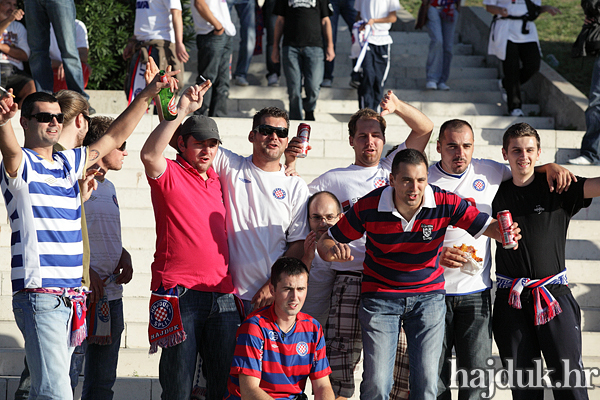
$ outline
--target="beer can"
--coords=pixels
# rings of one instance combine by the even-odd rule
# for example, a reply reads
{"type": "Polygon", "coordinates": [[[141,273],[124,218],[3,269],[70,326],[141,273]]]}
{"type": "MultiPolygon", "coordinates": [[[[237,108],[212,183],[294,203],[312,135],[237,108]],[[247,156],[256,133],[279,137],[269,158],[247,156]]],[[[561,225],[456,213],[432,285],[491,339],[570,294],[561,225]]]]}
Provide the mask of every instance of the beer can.
{"type": "Polygon", "coordinates": [[[300,158],[305,158],[307,155],[308,151],[308,147],[310,135],[311,128],[310,125],[309,125],[305,123],[301,123],[300,125],[299,123],[297,137],[301,139],[301,143],[302,149],[301,153],[296,157],[300,158]]]}
{"type": "Polygon", "coordinates": [[[502,244],[504,249],[512,249],[517,245],[517,241],[514,239],[514,235],[511,233],[510,229],[513,223],[512,215],[509,210],[504,210],[497,213],[497,218],[502,236],[502,244]]]}

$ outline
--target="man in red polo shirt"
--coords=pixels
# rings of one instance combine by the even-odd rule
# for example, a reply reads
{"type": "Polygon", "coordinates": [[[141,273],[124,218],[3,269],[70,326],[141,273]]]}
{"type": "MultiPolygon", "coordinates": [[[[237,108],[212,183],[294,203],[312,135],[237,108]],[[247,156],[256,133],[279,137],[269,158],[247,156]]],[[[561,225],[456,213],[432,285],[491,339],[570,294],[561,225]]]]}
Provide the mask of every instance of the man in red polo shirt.
{"type": "Polygon", "coordinates": [[[206,372],[208,400],[220,400],[225,392],[228,374],[234,354],[236,330],[240,322],[233,295],[234,289],[229,269],[229,255],[225,222],[225,209],[222,199],[221,184],[211,165],[218,149],[220,139],[216,123],[206,116],[193,116],[180,126],[185,116],[200,108],[204,95],[210,86],[210,81],[187,89],[178,104],[178,117],[172,121],[163,120],[148,138],[141,151],[141,157],[150,186],[156,221],[157,242],[152,271],[151,287],[153,294],[150,317],[151,351],[163,346],[159,368],[159,379],[162,389],[162,399],[189,399],[192,390],[197,354],[201,354],[206,372]],[[178,154],[175,160],[166,160],[162,154],[177,129],[181,132],[177,143],[178,154]]]}

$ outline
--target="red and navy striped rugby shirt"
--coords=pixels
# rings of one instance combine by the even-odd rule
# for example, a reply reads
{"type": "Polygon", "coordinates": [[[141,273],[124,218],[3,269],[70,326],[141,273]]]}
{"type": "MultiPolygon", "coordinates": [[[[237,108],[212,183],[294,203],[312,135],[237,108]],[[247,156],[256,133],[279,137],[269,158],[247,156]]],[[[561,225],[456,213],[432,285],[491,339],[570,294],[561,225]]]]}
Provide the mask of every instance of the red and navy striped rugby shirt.
{"type": "Polygon", "coordinates": [[[276,315],[272,305],[257,311],[249,316],[242,324],[237,332],[237,343],[224,400],[240,400],[239,373],[260,378],[260,388],[275,399],[292,399],[304,391],[307,377],[313,380],[328,376],[331,371],[326,355],[325,342],[321,326],[318,321],[309,315],[301,312],[297,314],[295,326],[287,333],[282,332],[276,322],[276,315]]]}
{"type": "Polygon", "coordinates": [[[453,193],[445,191],[433,185],[428,185],[424,194],[422,207],[414,216],[412,225],[407,225],[408,231],[404,231],[401,219],[393,204],[394,188],[389,186],[376,189],[359,200],[329,232],[335,240],[345,243],[358,239],[366,232],[367,237],[362,286],[362,293],[376,298],[403,298],[425,293],[445,293],[444,286],[443,268],[439,263],[439,257],[447,227],[452,225],[463,229],[475,237],[479,237],[491,222],[491,218],[486,214],[481,212],[453,193]]]}

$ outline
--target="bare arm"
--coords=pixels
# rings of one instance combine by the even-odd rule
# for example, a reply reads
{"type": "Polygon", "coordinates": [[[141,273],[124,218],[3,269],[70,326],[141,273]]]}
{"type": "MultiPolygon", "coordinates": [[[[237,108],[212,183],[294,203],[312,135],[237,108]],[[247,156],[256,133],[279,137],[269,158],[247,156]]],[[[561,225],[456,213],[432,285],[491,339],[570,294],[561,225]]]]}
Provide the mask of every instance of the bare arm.
{"type": "Polygon", "coordinates": [[[319,240],[317,244],[317,250],[320,256],[324,261],[329,261],[344,262],[353,260],[354,258],[351,254],[351,249],[347,244],[341,243],[337,243],[327,234],[323,234],[319,240]]]}
{"type": "Polygon", "coordinates": [[[284,254],[284,257],[291,257],[299,259],[303,259],[302,258],[304,254],[304,240],[300,240],[298,241],[292,242],[288,244],[288,248],[284,254]]]}
{"type": "Polygon", "coordinates": [[[321,19],[322,31],[323,36],[327,44],[325,55],[326,61],[331,61],[335,58],[335,54],[333,41],[332,36],[332,28],[331,23],[329,17],[325,17],[321,19]]]}
{"type": "Polygon", "coordinates": [[[548,5],[545,5],[541,6],[541,13],[547,12],[548,13],[553,16],[557,15],[558,14],[562,14],[562,13],[559,8],[548,5]]]}
{"type": "MultiPolygon", "coordinates": [[[[13,100],[12,96],[5,96],[0,99],[0,151],[2,155],[5,169],[9,176],[15,177],[18,169],[22,160],[22,150],[17,140],[10,120],[16,113],[18,109],[18,105],[13,100]]],[[[13,89],[8,89],[11,94],[13,89]]]]}
{"type": "Polygon", "coordinates": [[[171,9],[172,19],[174,30],[175,37],[176,53],[177,57],[180,61],[184,63],[189,60],[189,55],[186,50],[185,46],[183,42],[183,32],[182,11],[177,9],[171,9]]]}
{"type": "Polygon", "coordinates": [[[317,379],[311,380],[311,384],[315,400],[334,400],[335,396],[331,386],[331,384],[329,376],[327,376],[317,379]]]}
{"type": "Polygon", "coordinates": [[[412,129],[405,142],[407,147],[415,149],[423,152],[428,144],[431,135],[433,131],[433,122],[419,110],[402,101],[389,89],[380,104],[382,109],[381,114],[383,116],[392,113],[394,113],[404,120],[407,125],[412,129]]]}
{"type": "Polygon", "coordinates": [[[279,15],[276,20],[274,32],[274,39],[271,58],[274,63],[280,63],[280,46],[281,38],[283,34],[283,31],[285,23],[285,18],[279,15]]]}
{"type": "Polygon", "coordinates": [[[5,43],[0,43],[0,50],[1,52],[10,56],[15,59],[19,60],[20,61],[28,61],[28,57],[26,52],[23,50],[15,46],[11,46],[5,43]]]}
{"type": "Polygon", "coordinates": [[[212,13],[205,0],[194,0],[194,5],[202,18],[212,25],[215,29],[215,34],[219,35],[223,34],[224,30],[223,26],[212,13]]]}
{"type": "Polygon", "coordinates": [[[486,11],[487,11],[492,14],[497,15],[504,17],[508,16],[508,11],[506,8],[497,6],[490,5],[486,5],[486,11]]]}
{"type": "Polygon", "coordinates": [[[20,9],[16,9],[5,19],[0,21],[0,32],[4,32],[12,22],[16,20],[20,21],[23,17],[24,15],[24,11],[20,9]]]}
{"type": "Polygon", "coordinates": [[[592,198],[600,196],[600,177],[596,177],[598,178],[588,178],[584,183],[584,198],[592,198]]]}
{"type": "MultiPolygon", "coordinates": [[[[484,235],[493,239],[501,243],[502,241],[502,235],[499,228],[498,221],[494,218],[483,234],[484,235]]],[[[513,222],[511,228],[514,238],[517,242],[521,239],[520,231],[521,231],[516,222],[513,222]]],[[[518,243],[513,249],[516,250],[518,247],[518,243]]]]}
{"type": "Polygon", "coordinates": [[[166,72],[169,79],[169,83],[161,83],[157,75],[152,83],[145,88],[116,120],[112,123],[103,137],[95,143],[89,146],[86,168],[92,165],[99,159],[118,147],[129,137],[145,113],[147,109],[149,101],[163,88],[169,87],[173,88],[176,84],[173,77],[178,71],[166,72]]]}
{"type": "Polygon", "coordinates": [[[396,22],[397,18],[396,13],[395,11],[391,11],[386,17],[382,18],[370,19],[367,23],[367,24],[372,25],[375,23],[392,23],[396,22]]]}
{"type": "Polygon", "coordinates": [[[141,151],[140,156],[147,175],[153,178],[160,176],[166,169],[167,163],[163,155],[163,153],[173,136],[176,130],[180,125],[188,114],[193,112],[201,107],[203,100],[203,96],[211,85],[211,81],[206,81],[200,86],[196,85],[191,87],[186,90],[180,99],[178,106],[178,117],[171,121],[162,120],[155,130],[154,129],[146,141],[141,151]]]}
{"type": "Polygon", "coordinates": [[[240,393],[242,400],[273,400],[273,398],[262,389],[259,387],[260,379],[256,377],[242,374],[239,374],[240,393]]]}

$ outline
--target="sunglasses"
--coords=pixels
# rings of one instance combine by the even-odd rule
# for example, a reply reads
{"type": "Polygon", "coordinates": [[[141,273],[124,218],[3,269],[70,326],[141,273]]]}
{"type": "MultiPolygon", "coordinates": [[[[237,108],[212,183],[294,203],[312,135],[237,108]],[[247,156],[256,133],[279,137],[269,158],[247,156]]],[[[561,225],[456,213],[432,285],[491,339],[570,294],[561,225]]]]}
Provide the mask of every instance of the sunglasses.
{"type": "Polygon", "coordinates": [[[43,123],[47,123],[51,122],[53,118],[56,118],[57,122],[62,124],[64,121],[64,113],[54,114],[46,112],[41,112],[30,116],[28,119],[35,118],[38,122],[43,123]]]}
{"type": "Polygon", "coordinates": [[[83,113],[81,113],[83,117],[87,122],[89,124],[91,123],[91,119],[90,116],[83,113]]]}
{"type": "Polygon", "coordinates": [[[263,124],[258,126],[255,130],[265,136],[270,136],[274,133],[280,138],[287,138],[288,136],[288,128],[270,126],[270,125],[263,124]]]}
{"type": "Polygon", "coordinates": [[[118,148],[117,149],[122,152],[126,150],[126,142],[127,141],[123,142],[123,144],[118,148]]]}

